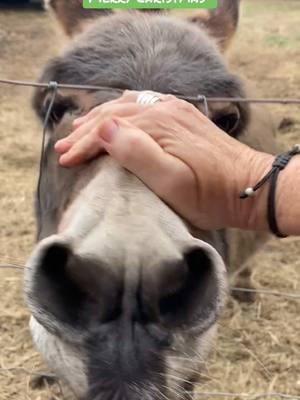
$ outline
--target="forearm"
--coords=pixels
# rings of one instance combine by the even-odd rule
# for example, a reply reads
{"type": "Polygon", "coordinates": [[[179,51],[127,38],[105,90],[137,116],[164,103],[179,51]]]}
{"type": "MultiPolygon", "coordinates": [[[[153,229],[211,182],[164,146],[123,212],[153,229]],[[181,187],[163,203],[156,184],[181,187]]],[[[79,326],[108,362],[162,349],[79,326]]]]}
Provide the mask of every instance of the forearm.
{"type": "Polygon", "coordinates": [[[276,193],[276,215],[278,226],[281,232],[286,235],[300,235],[300,161],[300,156],[298,155],[292,159],[288,165],[279,175],[276,193]]]}

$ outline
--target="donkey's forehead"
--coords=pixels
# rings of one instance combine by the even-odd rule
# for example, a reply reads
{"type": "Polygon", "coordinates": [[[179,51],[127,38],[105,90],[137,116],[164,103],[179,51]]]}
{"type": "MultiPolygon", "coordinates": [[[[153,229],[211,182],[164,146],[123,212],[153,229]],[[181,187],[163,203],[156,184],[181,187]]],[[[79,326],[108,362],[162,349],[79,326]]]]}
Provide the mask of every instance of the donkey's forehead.
{"type": "Polygon", "coordinates": [[[177,41],[179,37],[181,40],[175,43],[179,46],[186,39],[191,39],[189,35],[195,36],[195,40],[202,40],[202,45],[211,46],[211,39],[203,28],[194,25],[193,23],[167,15],[156,14],[156,15],[124,13],[107,16],[104,21],[102,18],[97,20],[85,30],[85,32],[77,37],[78,42],[83,41],[88,48],[92,42],[85,42],[87,37],[94,41],[103,42],[103,38],[114,46],[118,42],[121,46],[127,43],[135,47],[141,46],[145,50],[143,46],[146,42],[150,48],[162,41],[169,41],[171,45],[173,41],[177,41]],[[105,39],[102,35],[107,35],[105,39]],[[134,38],[132,35],[136,35],[134,38]]]}
{"type": "Polygon", "coordinates": [[[207,95],[216,85],[208,85],[209,82],[228,79],[228,73],[221,56],[212,39],[200,28],[188,22],[181,21],[171,17],[159,16],[150,16],[125,14],[120,16],[113,16],[98,20],[70,46],[58,61],[55,70],[57,80],[108,85],[137,90],[150,89],[168,92],[176,92],[191,93],[198,84],[198,91],[202,86],[207,95]]]}

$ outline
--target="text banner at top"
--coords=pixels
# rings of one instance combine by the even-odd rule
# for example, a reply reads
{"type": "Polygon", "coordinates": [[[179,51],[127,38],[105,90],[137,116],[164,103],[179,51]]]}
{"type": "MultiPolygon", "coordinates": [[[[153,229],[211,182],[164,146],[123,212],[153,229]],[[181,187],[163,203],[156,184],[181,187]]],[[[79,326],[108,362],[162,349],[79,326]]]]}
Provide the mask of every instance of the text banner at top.
{"type": "Polygon", "coordinates": [[[83,0],[83,8],[88,9],[150,9],[154,8],[157,9],[171,9],[180,8],[184,9],[191,8],[214,9],[218,7],[218,0],[83,0]]]}

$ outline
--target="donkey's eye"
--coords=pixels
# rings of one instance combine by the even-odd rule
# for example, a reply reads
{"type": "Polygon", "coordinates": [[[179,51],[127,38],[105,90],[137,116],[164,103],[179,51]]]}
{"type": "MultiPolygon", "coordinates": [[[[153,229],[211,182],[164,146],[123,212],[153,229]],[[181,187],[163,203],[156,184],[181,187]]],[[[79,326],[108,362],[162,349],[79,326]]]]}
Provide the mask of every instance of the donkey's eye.
{"type": "Polygon", "coordinates": [[[226,114],[220,114],[213,118],[213,122],[221,129],[230,135],[235,137],[239,127],[240,119],[240,115],[237,108],[235,113],[234,112],[226,114]]]}
{"type": "MultiPolygon", "coordinates": [[[[77,105],[71,100],[73,99],[60,97],[54,103],[51,109],[49,122],[52,124],[58,124],[62,119],[67,112],[70,113],[77,109],[77,105]]],[[[49,108],[51,99],[47,99],[45,103],[43,111],[44,117],[45,117],[49,108]]]]}

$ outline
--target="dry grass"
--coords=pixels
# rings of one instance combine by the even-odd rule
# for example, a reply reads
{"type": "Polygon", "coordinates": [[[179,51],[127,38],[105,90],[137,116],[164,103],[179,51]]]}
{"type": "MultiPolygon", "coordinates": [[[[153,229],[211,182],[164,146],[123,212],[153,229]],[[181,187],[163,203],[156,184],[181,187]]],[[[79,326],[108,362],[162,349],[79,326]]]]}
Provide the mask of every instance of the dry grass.
{"type": "MultiPolygon", "coordinates": [[[[300,394],[300,324],[299,301],[259,295],[254,305],[243,306],[231,301],[221,322],[219,337],[208,371],[210,378],[198,388],[203,391],[260,392],[273,391],[300,394]]],[[[0,262],[24,264],[34,242],[34,225],[32,213],[33,192],[35,186],[40,137],[38,127],[30,109],[30,90],[21,88],[6,88],[0,87],[0,140],[0,262]]],[[[299,96],[300,74],[299,29],[300,5],[298,0],[244,0],[243,14],[240,31],[230,54],[230,59],[235,70],[255,83],[258,94],[269,96],[299,96]]],[[[0,75],[12,78],[35,78],[47,59],[58,50],[56,46],[61,40],[56,40],[51,22],[45,14],[33,12],[16,12],[0,11],[0,38],[1,46],[0,75]]],[[[29,314],[23,304],[22,285],[22,274],[18,271],[0,270],[0,368],[26,368],[30,370],[46,370],[32,346],[27,326],[29,314]]],[[[281,242],[273,240],[254,258],[256,285],[288,291],[300,291],[300,239],[291,238],[281,242]]],[[[33,390],[29,384],[29,376],[21,370],[5,371],[0,369],[0,400],[45,400],[66,398],[58,386],[33,390]]],[[[299,111],[296,107],[274,106],[272,110],[277,124],[285,118],[290,122],[278,135],[278,140],[284,147],[299,141],[300,124],[299,111]]]]}

